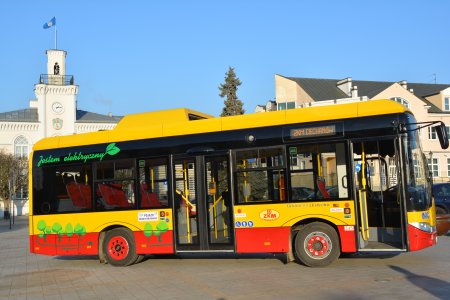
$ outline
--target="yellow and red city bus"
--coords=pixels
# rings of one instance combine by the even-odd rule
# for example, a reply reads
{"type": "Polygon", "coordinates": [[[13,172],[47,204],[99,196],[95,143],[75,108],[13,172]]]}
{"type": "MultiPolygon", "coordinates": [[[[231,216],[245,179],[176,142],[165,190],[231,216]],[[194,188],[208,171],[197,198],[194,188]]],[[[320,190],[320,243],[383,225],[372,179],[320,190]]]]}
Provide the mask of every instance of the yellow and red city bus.
{"type": "Polygon", "coordinates": [[[189,109],[179,109],[138,114],[125,116],[113,130],[47,138],[35,144],[30,162],[30,251],[37,254],[54,255],[98,255],[101,261],[117,266],[124,266],[138,262],[147,254],[168,254],[221,252],[228,253],[285,253],[288,260],[295,260],[308,266],[322,266],[330,264],[342,253],[389,251],[400,252],[420,250],[436,243],[435,215],[426,162],[421,150],[417,134],[419,127],[411,112],[401,105],[389,100],[372,101],[216,118],[189,109]]]}

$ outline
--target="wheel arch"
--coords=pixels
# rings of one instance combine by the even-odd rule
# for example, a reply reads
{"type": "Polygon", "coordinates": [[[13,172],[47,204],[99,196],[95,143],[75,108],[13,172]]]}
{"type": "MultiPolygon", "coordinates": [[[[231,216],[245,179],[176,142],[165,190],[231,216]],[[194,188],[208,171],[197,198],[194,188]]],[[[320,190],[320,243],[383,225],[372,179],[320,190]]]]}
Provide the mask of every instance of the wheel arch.
{"type": "Polygon", "coordinates": [[[121,228],[123,228],[128,230],[132,233],[133,239],[134,237],[134,233],[131,227],[132,226],[127,226],[122,223],[113,223],[115,224],[106,225],[99,231],[98,242],[98,254],[100,263],[107,263],[106,256],[106,254],[103,248],[103,245],[106,237],[106,233],[114,229],[121,228]]]}
{"type": "Polygon", "coordinates": [[[313,218],[309,218],[303,219],[291,226],[291,234],[295,235],[297,233],[296,232],[300,231],[302,227],[310,223],[317,222],[321,222],[331,226],[337,233],[340,239],[341,239],[338,228],[336,224],[324,218],[312,217],[313,218]]]}
{"type": "MultiPolygon", "coordinates": [[[[343,234],[341,229],[340,231],[338,227],[340,224],[338,225],[334,223],[327,219],[323,218],[316,217],[312,217],[310,218],[303,219],[299,221],[291,226],[290,243],[290,244],[292,248],[293,241],[298,231],[299,231],[306,225],[315,222],[320,222],[328,225],[332,227],[336,232],[339,239],[340,251],[343,252],[355,252],[356,250],[352,250],[343,249],[345,248],[343,244],[344,240],[345,242],[345,237],[341,234],[343,234]]],[[[350,225],[353,226],[355,229],[355,225],[350,225]]],[[[290,247],[290,251],[292,250],[290,247]]],[[[344,226],[346,225],[341,225],[344,226]]]]}
{"type": "Polygon", "coordinates": [[[290,250],[294,256],[295,260],[300,263],[310,267],[321,267],[326,266],[335,261],[342,252],[342,239],[337,225],[325,219],[319,218],[307,218],[295,223],[291,228],[291,246],[290,250]],[[322,245],[322,243],[325,247],[316,248],[316,244],[322,245]],[[317,232],[315,228],[321,228],[317,232]],[[334,247],[333,245],[337,245],[339,247],[334,247]],[[308,240],[308,246],[306,243],[308,240]]]}

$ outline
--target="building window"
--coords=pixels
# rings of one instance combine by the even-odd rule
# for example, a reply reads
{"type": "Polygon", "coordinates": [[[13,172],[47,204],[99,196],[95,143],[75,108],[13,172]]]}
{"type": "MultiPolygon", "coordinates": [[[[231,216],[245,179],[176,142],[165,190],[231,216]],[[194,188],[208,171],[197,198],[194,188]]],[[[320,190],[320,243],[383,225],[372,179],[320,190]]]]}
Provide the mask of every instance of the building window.
{"type": "Polygon", "coordinates": [[[437,139],[437,135],[436,132],[435,127],[433,127],[429,126],[428,129],[428,135],[430,140],[435,140],[437,139]]]}
{"type": "Polygon", "coordinates": [[[392,100],[401,104],[408,108],[410,108],[409,102],[403,98],[399,97],[393,97],[389,99],[392,100]]]}
{"type": "Polygon", "coordinates": [[[447,176],[450,177],[450,158],[447,158],[447,176]]]}
{"type": "Polygon", "coordinates": [[[277,110],[279,110],[294,109],[295,107],[295,102],[283,102],[281,103],[277,103],[277,110]]]}
{"type": "Polygon", "coordinates": [[[28,143],[27,139],[23,136],[20,136],[16,138],[14,142],[14,152],[16,157],[23,157],[28,158],[28,143]]]}
{"type": "Polygon", "coordinates": [[[446,97],[444,100],[444,110],[446,111],[450,111],[450,97],[446,97]]]}
{"type": "Polygon", "coordinates": [[[432,173],[432,176],[435,177],[439,177],[439,171],[438,158],[430,158],[432,159],[428,159],[428,163],[429,169],[432,173]]]}

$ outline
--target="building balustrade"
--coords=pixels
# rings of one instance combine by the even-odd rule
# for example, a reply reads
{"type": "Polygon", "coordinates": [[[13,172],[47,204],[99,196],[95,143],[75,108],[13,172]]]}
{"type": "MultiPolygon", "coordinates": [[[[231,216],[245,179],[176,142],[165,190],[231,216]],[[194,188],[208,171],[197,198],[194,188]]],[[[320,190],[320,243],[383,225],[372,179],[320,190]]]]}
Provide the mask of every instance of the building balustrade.
{"type": "Polygon", "coordinates": [[[74,83],[74,79],[73,75],[61,75],[45,74],[41,74],[40,77],[39,84],[55,85],[59,85],[63,86],[68,85],[73,85],[74,83]]]}

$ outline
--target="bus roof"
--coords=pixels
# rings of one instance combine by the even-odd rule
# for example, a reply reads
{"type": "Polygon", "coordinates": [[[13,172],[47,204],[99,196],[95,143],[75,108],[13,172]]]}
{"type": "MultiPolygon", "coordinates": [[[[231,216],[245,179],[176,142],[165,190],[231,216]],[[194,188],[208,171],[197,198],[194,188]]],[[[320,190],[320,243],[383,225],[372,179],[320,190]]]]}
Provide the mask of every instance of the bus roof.
{"type": "Polygon", "coordinates": [[[60,148],[76,146],[152,138],[185,135],[209,132],[216,132],[288,124],[344,119],[385,114],[403,113],[409,111],[406,107],[391,100],[372,100],[361,102],[323,106],[318,106],[261,113],[256,113],[225,117],[215,117],[192,110],[183,108],[127,115],[118,123],[114,129],[73,135],[45,138],[36,143],[33,149],[38,150],[60,148]]]}

